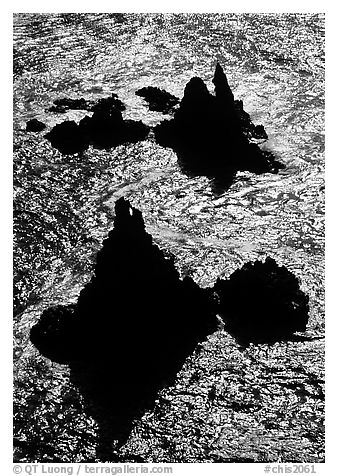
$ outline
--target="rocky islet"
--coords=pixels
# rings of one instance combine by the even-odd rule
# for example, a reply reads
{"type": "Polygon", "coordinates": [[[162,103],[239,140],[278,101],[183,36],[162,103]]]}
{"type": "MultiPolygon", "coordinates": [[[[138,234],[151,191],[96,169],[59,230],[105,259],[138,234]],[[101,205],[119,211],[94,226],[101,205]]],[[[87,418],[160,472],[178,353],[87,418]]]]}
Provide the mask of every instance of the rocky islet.
{"type": "Polygon", "coordinates": [[[95,102],[87,101],[83,98],[75,99],[62,98],[55,100],[49,111],[63,113],[70,109],[91,111],[93,115],[82,118],[78,124],[73,121],[65,121],[55,126],[45,137],[63,154],[81,153],[91,145],[96,148],[109,149],[124,143],[146,140],[150,131],[153,130],[155,140],[159,145],[173,149],[183,172],[192,175],[204,175],[228,185],[231,184],[237,171],[247,171],[258,174],[265,173],[276,173],[285,166],[269,151],[261,149],[257,143],[268,138],[263,125],[254,125],[241,100],[235,100],[226,76],[221,66],[217,63],[213,79],[216,94],[211,94],[203,80],[195,76],[186,84],[182,101],[159,87],[148,86],[137,90],[135,94],[141,96],[148,102],[150,110],[173,114],[173,118],[164,120],[152,128],[139,121],[125,120],[122,115],[125,106],[114,93],[95,102]]]}
{"type": "Polygon", "coordinates": [[[279,169],[284,168],[283,164],[276,160],[272,153],[261,149],[252,139],[267,139],[267,135],[262,125],[254,125],[251,120],[249,114],[244,111],[242,101],[235,101],[226,76],[221,66],[217,64],[213,80],[215,87],[215,96],[209,92],[206,85],[200,77],[194,77],[187,83],[181,103],[172,120],[164,120],[154,128],[156,142],[162,146],[172,148],[176,153],[182,169],[188,173],[195,175],[205,175],[212,178],[227,177],[232,178],[237,171],[247,171],[258,174],[269,172],[276,173],[279,169]]]}
{"type": "Polygon", "coordinates": [[[116,202],[114,228],[109,234],[97,256],[95,271],[91,281],[83,288],[75,305],[55,307],[44,311],[39,322],[31,330],[31,340],[42,353],[53,360],[65,363],[75,361],[108,357],[117,362],[121,361],[131,369],[140,365],[137,374],[144,367],[162,371],[167,364],[190,354],[196,345],[219,327],[218,313],[223,318],[229,330],[249,342],[261,341],[267,342],[290,337],[295,331],[305,331],[308,318],[308,298],[300,289],[298,279],[283,266],[281,267],[271,258],[246,264],[227,279],[218,279],[212,288],[202,289],[189,277],[181,279],[175,266],[173,257],[169,257],[153,243],[151,235],[146,232],[141,212],[131,206],[127,200],[121,198],[116,202]],[[113,338],[114,346],[110,346],[113,338]]]}
{"type": "MultiPolygon", "coordinates": [[[[176,374],[197,345],[218,329],[221,315],[227,330],[242,342],[273,342],[279,339],[288,339],[296,332],[305,330],[308,318],[308,299],[299,287],[299,283],[293,274],[270,258],[263,262],[248,263],[226,280],[219,279],[212,288],[202,289],[189,277],[181,279],[175,267],[174,260],[156,246],[145,229],[142,213],[122,198],[116,202],[114,228],[109,234],[97,256],[95,271],[90,282],[82,290],[75,304],[52,307],[43,312],[39,321],[31,330],[31,341],[46,358],[70,365],[80,382],[89,382],[93,368],[97,368],[94,394],[100,393],[97,379],[110,372],[120,381],[146,382],[156,391],[161,383],[176,374]],[[78,364],[84,368],[78,373],[78,364]]],[[[210,94],[201,78],[192,78],[186,86],[183,98],[171,121],[164,121],[154,128],[155,139],[161,145],[173,148],[182,162],[197,174],[212,175],[233,174],[238,170],[248,170],[256,173],[277,172],[282,166],[270,153],[262,151],[253,139],[267,139],[263,125],[254,126],[241,101],[235,101],[222,68],[217,64],[214,80],[215,95],[210,94]]],[[[151,129],[139,121],[124,120],[115,94],[108,98],[103,98],[91,107],[83,99],[56,102],[54,107],[61,109],[90,109],[93,115],[84,117],[78,124],[73,121],[66,121],[55,126],[46,136],[54,147],[64,154],[82,153],[90,144],[95,147],[108,149],[122,143],[143,140],[151,129]]]]}

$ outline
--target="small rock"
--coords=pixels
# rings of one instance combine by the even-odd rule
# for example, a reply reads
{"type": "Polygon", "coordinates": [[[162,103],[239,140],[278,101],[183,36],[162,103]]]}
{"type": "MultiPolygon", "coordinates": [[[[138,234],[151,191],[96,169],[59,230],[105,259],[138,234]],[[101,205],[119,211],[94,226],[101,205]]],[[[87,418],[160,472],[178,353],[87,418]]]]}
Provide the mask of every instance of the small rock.
{"type": "Polygon", "coordinates": [[[47,134],[45,136],[51,143],[51,145],[57,149],[63,154],[73,154],[82,152],[88,148],[89,142],[78,125],[73,121],[65,121],[60,124],[58,124],[47,134]]]}
{"type": "Polygon", "coordinates": [[[48,110],[51,112],[59,113],[63,113],[70,109],[73,110],[87,110],[89,106],[87,102],[84,98],[77,99],[65,98],[60,98],[62,99],[57,99],[53,101],[54,106],[53,106],[48,110]]]}
{"type": "Polygon", "coordinates": [[[26,131],[31,132],[39,132],[45,129],[46,127],[46,125],[36,119],[31,119],[33,120],[29,120],[26,124],[26,131]]]}
{"type": "Polygon", "coordinates": [[[140,89],[135,92],[135,94],[144,98],[148,102],[149,110],[161,112],[165,114],[168,114],[173,111],[174,107],[179,103],[179,99],[166,91],[162,89],[155,87],[149,86],[140,89]]]}

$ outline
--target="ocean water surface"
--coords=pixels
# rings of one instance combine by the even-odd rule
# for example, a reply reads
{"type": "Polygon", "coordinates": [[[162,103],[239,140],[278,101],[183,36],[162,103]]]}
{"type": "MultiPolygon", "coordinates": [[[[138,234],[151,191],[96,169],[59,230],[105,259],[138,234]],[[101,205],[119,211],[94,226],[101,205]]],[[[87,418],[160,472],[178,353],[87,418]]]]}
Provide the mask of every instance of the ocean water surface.
{"type": "Polygon", "coordinates": [[[91,461],[179,462],[279,461],[324,462],[324,26],[323,14],[14,14],[14,350],[14,457],[15,461],[66,462],[91,461]],[[47,306],[72,303],[92,274],[96,253],[113,225],[115,200],[123,196],[142,212],[147,230],[160,247],[174,253],[181,276],[191,275],[201,286],[212,285],[219,276],[226,277],[246,262],[271,257],[294,273],[310,300],[310,317],[304,340],[241,347],[223,329],[215,333],[188,358],[174,385],[164,386],[154,407],[143,410],[123,437],[113,433],[114,417],[105,425],[94,417],[89,404],[70,379],[68,366],[56,364],[42,357],[29,341],[29,330],[47,306]],[[90,148],[82,154],[62,155],[39,133],[28,133],[25,129],[27,120],[37,118],[47,125],[46,131],[66,119],[80,120],[87,112],[75,110],[60,115],[47,111],[55,99],[65,97],[95,100],[116,93],[126,106],[123,117],[142,121],[151,126],[163,120],[163,114],[149,111],[145,101],[134,93],[143,86],[158,86],[181,98],[188,79],[199,75],[213,92],[212,78],[217,61],[222,65],[235,98],[242,100],[254,123],[263,124],[270,139],[261,146],[273,152],[286,167],[277,174],[238,173],[230,189],[216,193],[206,177],[186,177],[179,168],[175,153],[156,144],[152,137],[139,143],[122,145],[108,151],[90,148]]]}

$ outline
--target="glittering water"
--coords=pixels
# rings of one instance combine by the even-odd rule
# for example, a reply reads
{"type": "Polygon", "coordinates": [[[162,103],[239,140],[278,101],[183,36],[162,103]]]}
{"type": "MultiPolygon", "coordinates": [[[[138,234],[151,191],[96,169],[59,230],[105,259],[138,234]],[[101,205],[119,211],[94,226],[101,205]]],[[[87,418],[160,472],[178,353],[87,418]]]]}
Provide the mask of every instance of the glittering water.
{"type": "Polygon", "coordinates": [[[86,411],[85,402],[69,382],[67,368],[42,359],[28,341],[29,328],[48,305],[73,301],[91,274],[96,252],[112,225],[114,201],[122,195],[142,212],[148,230],[160,246],[174,252],[181,275],[190,275],[201,285],[211,285],[218,276],[227,276],[245,262],[270,256],[296,274],[304,291],[310,296],[310,319],[306,335],[317,340],[256,346],[241,350],[225,332],[216,333],[185,365],[175,386],[164,390],[155,409],[146,413],[136,425],[127,443],[118,452],[120,458],[148,461],[220,461],[244,459],[258,461],[323,461],[323,401],[322,397],[324,312],[324,20],[322,15],[155,14],[19,14],[14,16],[14,133],[15,303],[16,459],[22,461],[78,461],[98,458],[96,449],[102,434],[86,411]],[[174,153],[149,140],[104,151],[89,149],[81,155],[61,156],[42,135],[25,132],[25,122],[35,117],[47,124],[47,130],[66,119],[81,120],[86,111],[70,111],[63,115],[46,112],[56,98],[67,97],[96,100],[116,92],[126,105],[125,117],[154,125],[164,118],[160,113],[151,112],[135,91],[144,86],[158,86],[181,98],[188,79],[199,75],[213,92],[211,80],[217,60],[223,66],[236,99],[241,99],[255,124],[263,124],[270,138],[264,146],[275,153],[287,167],[276,175],[240,173],[228,191],[215,196],[206,177],[189,178],[181,173],[174,153]],[[216,396],[212,401],[207,397],[212,387],[216,396]]]}

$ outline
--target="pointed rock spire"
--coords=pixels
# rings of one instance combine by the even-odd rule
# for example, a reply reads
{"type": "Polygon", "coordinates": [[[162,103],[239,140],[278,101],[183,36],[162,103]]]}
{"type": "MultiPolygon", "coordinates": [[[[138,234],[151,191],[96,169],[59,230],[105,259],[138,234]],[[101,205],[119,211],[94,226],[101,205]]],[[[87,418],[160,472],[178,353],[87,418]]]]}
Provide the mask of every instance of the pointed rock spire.
{"type": "Polygon", "coordinates": [[[70,307],[60,306],[46,310],[42,315],[40,320],[31,330],[31,340],[44,355],[59,362],[77,360],[106,359],[110,360],[125,373],[134,372],[138,373],[146,369],[158,370],[163,366],[171,366],[173,361],[180,361],[191,353],[197,343],[205,339],[208,334],[216,330],[218,323],[210,290],[201,289],[192,279],[186,277],[182,280],[174,264],[174,260],[153,243],[152,236],[146,232],[141,211],[131,206],[127,200],[120,198],[115,205],[115,218],[114,225],[97,256],[95,271],[90,281],[81,291],[77,303],[70,307]]]}
{"type": "Polygon", "coordinates": [[[231,110],[234,111],[234,96],[229,86],[226,75],[223,70],[219,63],[217,63],[214,76],[212,81],[215,86],[215,91],[216,99],[219,105],[227,111],[231,110]]]}

